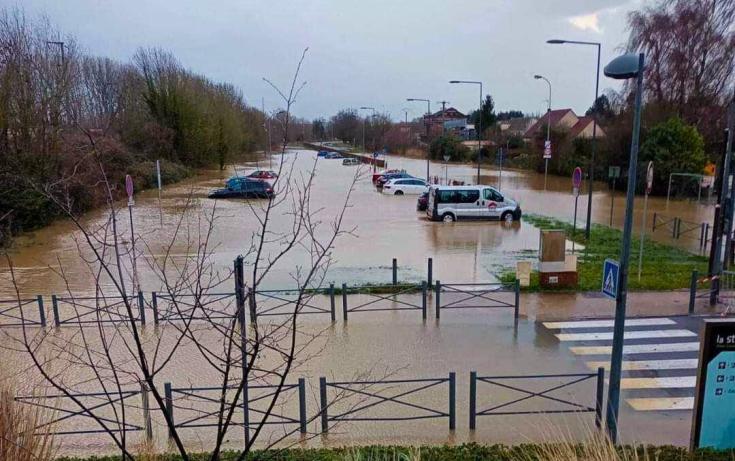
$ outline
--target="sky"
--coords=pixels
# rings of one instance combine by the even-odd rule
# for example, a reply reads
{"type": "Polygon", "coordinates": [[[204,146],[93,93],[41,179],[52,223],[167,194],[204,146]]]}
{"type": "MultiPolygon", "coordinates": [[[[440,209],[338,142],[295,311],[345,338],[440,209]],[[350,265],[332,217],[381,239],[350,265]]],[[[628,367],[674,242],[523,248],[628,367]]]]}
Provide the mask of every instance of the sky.
{"type": "MultiPolygon", "coordinates": [[[[424,114],[427,103],[407,102],[406,98],[430,99],[432,110],[439,110],[442,99],[463,112],[474,109],[479,105],[479,87],[475,85],[451,85],[448,80],[482,80],[484,93],[494,96],[496,111],[515,109],[531,114],[546,111],[549,86],[532,75],[543,74],[552,84],[551,108],[571,108],[581,114],[594,102],[596,57],[595,47],[545,44],[548,38],[602,42],[601,67],[624,50],[628,33],[626,27],[627,13],[654,0],[221,0],[22,0],[0,0],[2,6],[22,8],[29,17],[44,15],[65,34],[73,35],[87,53],[129,61],[138,47],[160,47],[173,53],[183,66],[216,81],[229,82],[240,88],[248,104],[260,107],[263,99],[268,112],[284,106],[277,93],[262,80],[264,76],[281,87],[287,87],[303,50],[309,47],[299,80],[307,83],[293,109],[295,115],[310,119],[331,116],[342,108],[368,106],[401,120],[406,108],[410,119],[424,114]]],[[[600,93],[607,88],[618,89],[620,85],[600,75],[600,93]]]]}

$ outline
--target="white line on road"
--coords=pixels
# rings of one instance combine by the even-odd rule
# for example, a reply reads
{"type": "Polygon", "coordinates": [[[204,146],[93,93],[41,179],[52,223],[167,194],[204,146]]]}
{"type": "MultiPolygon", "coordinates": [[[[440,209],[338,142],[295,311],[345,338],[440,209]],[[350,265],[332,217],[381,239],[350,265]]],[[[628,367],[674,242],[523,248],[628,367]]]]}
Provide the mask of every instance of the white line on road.
{"type": "MultiPolygon", "coordinates": [[[[669,360],[654,360],[632,361],[623,361],[622,366],[622,370],[630,371],[645,370],[666,370],[689,369],[696,369],[698,365],[698,359],[671,359],[669,360]]],[[[601,367],[608,369],[610,365],[610,361],[593,361],[585,363],[590,369],[595,370],[601,367]]]]}
{"type": "Polygon", "coordinates": [[[625,378],[621,379],[621,389],[637,389],[680,388],[694,388],[696,385],[696,376],[684,376],[682,377],[666,377],[644,378],[625,378]]]}
{"type": "MultiPolygon", "coordinates": [[[[679,329],[672,329],[670,330],[631,331],[624,332],[624,340],[635,339],[660,338],[692,337],[697,335],[689,330],[679,329]]],[[[597,332],[595,333],[583,333],[561,334],[554,334],[560,341],[592,341],[613,340],[613,332],[597,332]]]]}
{"type": "Polygon", "coordinates": [[[626,399],[626,401],[634,410],[641,411],[654,411],[677,410],[692,410],[694,405],[694,397],[681,397],[679,398],[636,398],[626,399]]]}
{"type": "MultiPolygon", "coordinates": [[[[686,342],[684,343],[672,343],[624,345],[623,354],[667,353],[699,351],[699,342],[686,342]]],[[[577,346],[569,348],[575,355],[610,355],[612,346],[577,346]]]]}
{"type": "MultiPolygon", "coordinates": [[[[543,325],[549,329],[564,329],[587,328],[591,328],[614,327],[614,320],[589,320],[587,321],[551,322],[544,322],[543,325]]],[[[625,327],[644,326],[676,325],[676,322],[668,318],[646,318],[642,319],[627,319],[625,322],[625,327]]]]}

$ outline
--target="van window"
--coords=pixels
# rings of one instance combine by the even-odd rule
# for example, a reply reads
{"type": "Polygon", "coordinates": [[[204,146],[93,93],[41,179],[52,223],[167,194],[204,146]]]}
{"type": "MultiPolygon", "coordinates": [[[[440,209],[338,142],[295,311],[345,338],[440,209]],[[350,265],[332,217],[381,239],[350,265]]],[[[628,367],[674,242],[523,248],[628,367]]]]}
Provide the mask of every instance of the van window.
{"type": "Polygon", "coordinates": [[[475,202],[479,200],[480,194],[478,190],[456,190],[457,198],[457,203],[471,203],[475,202]]]}
{"type": "Polygon", "coordinates": [[[495,190],[491,189],[487,188],[489,189],[484,189],[484,199],[486,200],[490,200],[499,202],[503,202],[504,200],[503,196],[495,190]]]}
{"type": "Polygon", "coordinates": [[[451,203],[455,202],[455,191],[449,190],[437,190],[436,197],[437,195],[437,203],[451,203]]]}

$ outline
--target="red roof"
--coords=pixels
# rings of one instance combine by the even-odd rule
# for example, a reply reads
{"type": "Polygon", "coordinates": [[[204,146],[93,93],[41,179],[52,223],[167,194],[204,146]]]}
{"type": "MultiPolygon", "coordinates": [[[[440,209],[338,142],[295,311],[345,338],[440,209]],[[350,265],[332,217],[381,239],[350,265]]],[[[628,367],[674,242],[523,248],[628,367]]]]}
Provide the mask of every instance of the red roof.
{"type": "MultiPolygon", "coordinates": [[[[570,131],[570,135],[572,139],[576,138],[583,130],[593,122],[593,118],[589,116],[584,116],[579,118],[579,121],[572,127],[570,131]]],[[[599,131],[599,125],[598,128],[599,131]]]]}
{"type": "Polygon", "coordinates": [[[557,125],[564,116],[570,112],[573,113],[572,109],[568,108],[564,109],[553,110],[546,113],[530,127],[526,131],[524,135],[526,137],[530,137],[534,135],[536,131],[547,125],[547,120],[551,119],[551,126],[552,128],[557,125]]]}

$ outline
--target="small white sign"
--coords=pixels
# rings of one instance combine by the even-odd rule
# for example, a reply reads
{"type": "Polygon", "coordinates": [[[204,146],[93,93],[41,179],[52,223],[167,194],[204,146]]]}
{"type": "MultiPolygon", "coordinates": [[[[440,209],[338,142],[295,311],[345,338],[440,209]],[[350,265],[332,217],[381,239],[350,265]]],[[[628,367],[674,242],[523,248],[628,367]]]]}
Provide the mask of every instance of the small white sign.
{"type": "Polygon", "coordinates": [[[544,142],[544,153],[543,158],[546,159],[550,159],[552,156],[552,152],[551,141],[549,140],[544,142]]]}

